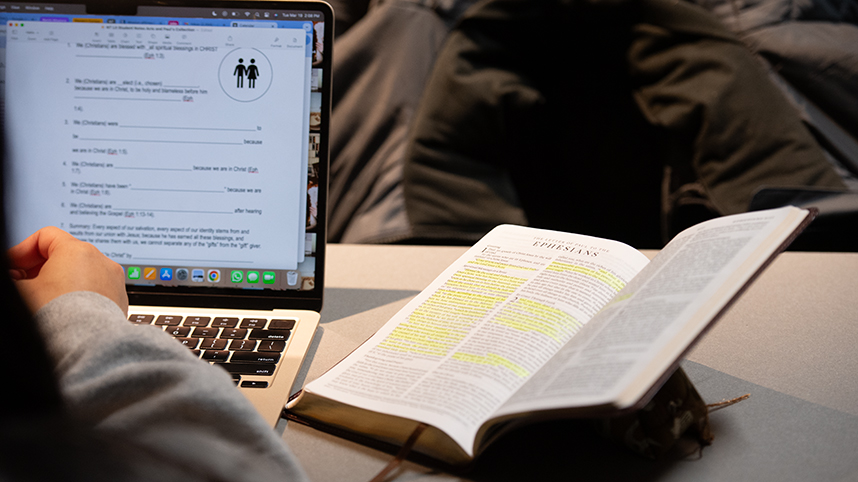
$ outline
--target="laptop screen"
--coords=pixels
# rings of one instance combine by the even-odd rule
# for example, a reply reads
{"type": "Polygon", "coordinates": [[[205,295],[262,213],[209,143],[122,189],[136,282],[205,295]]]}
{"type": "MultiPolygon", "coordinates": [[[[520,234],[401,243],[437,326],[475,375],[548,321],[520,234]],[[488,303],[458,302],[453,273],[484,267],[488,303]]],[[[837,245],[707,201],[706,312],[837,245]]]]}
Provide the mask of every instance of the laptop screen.
{"type": "Polygon", "coordinates": [[[129,293],[251,298],[320,298],[324,241],[324,190],[326,186],[328,87],[325,27],[331,13],[325,4],[261,2],[216,2],[217,7],[119,4],[123,10],[102,10],[78,4],[0,3],[4,120],[7,141],[7,210],[12,245],[44,226],[54,225],[95,246],[125,268],[129,293]]]}

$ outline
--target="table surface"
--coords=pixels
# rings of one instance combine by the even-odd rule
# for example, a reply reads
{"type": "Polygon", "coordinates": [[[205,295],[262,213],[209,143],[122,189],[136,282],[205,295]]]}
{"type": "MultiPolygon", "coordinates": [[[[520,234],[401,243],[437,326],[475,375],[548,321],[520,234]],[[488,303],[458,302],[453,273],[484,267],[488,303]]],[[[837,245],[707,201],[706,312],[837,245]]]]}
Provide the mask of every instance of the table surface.
{"type": "MultiPolygon", "coordinates": [[[[408,461],[393,480],[521,480],[567,480],[584,476],[591,480],[858,480],[858,314],[858,253],[820,253],[790,252],[782,253],[693,350],[682,365],[708,404],[749,393],[750,399],[710,415],[715,442],[693,458],[650,461],[620,448],[607,447],[600,441],[573,434],[575,427],[559,422],[540,425],[485,453],[473,473],[452,476],[408,461]]],[[[320,327],[295,387],[314,379],[356,348],[467,249],[459,247],[385,246],[329,244],[325,298],[320,327]]],[[[283,420],[277,427],[313,481],[369,480],[389,462],[390,455],[283,420]]]]}

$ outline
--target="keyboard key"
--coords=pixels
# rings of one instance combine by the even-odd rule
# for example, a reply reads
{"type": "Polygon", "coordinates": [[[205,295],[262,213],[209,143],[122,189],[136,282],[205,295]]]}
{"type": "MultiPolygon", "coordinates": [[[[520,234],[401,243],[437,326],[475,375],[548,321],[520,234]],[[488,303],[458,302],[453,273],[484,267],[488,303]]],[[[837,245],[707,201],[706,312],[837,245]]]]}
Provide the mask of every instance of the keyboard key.
{"type": "Polygon", "coordinates": [[[272,340],[264,340],[260,342],[257,351],[274,352],[281,352],[285,349],[286,345],[286,341],[272,340]]]}
{"type": "Polygon", "coordinates": [[[227,344],[228,340],[219,339],[213,338],[204,338],[199,347],[200,349],[204,349],[221,350],[225,349],[227,344]]]}
{"type": "Polygon", "coordinates": [[[248,330],[241,328],[224,328],[219,338],[230,339],[243,339],[247,334],[248,330]]]}
{"type": "Polygon", "coordinates": [[[207,326],[211,318],[209,317],[193,316],[189,316],[183,321],[183,326],[200,326],[204,327],[207,326]]]}
{"type": "Polygon", "coordinates": [[[129,316],[129,321],[138,324],[151,324],[152,320],[154,319],[154,315],[138,314],[133,314],[129,316]]]}
{"type": "Polygon", "coordinates": [[[212,338],[217,337],[220,330],[219,328],[205,327],[196,327],[193,331],[193,336],[197,337],[206,338],[212,338]]]}
{"type": "Polygon", "coordinates": [[[269,326],[269,329],[278,329],[291,330],[295,327],[296,320],[292,319],[276,319],[272,320],[269,326]]]}
{"type": "Polygon", "coordinates": [[[216,317],[210,326],[215,327],[229,328],[236,327],[238,323],[238,318],[232,317],[216,317]]]}
{"type": "Polygon", "coordinates": [[[274,330],[254,329],[250,331],[249,339],[268,340],[280,340],[284,341],[288,340],[291,332],[288,330],[274,330]]]}
{"type": "Polygon", "coordinates": [[[235,339],[230,341],[229,346],[229,350],[236,351],[251,351],[255,349],[257,342],[256,340],[235,339]]]}
{"type": "Polygon", "coordinates": [[[268,388],[268,381],[246,380],[241,382],[240,386],[243,388],[268,388]]]}
{"type": "Polygon", "coordinates": [[[183,345],[191,349],[195,349],[200,342],[201,339],[197,338],[179,337],[174,339],[178,341],[183,345]]]}
{"type": "Polygon", "coordinates": [[[182,326],[174,326],[176,327],[171,327],[166,330],[165,331],[174,337],[186,337],[189,335],[191,328],[182,326]]]}
{"type": "Polygon", "coordinates": [[[280,359],[281,355],[279,353],[271,352],[248,352],[245,351],[241,352],[235,352],[230,360],[232,362],[266,363],[272,363],[276,364],[280,359]]]}
{"type": "Polygon", "coordinates": [[[172,315],[160,315],[156,320],[154,324],[157,325],[165,325],[170,326],[179,325],[182,320],[182,316],[172,315]]]}
{"type": "Polygon", "coordinates": [[[229,357],[230,352],[226,350],[205,350],[202,354],[202,359],[210,361],[226,361],[229,357]]]}
{"type": "Polygon", "coordinates": [[[267,319],[257,318],[244,318],[241,323],[241,328],[264,328],[267,322],[267,319]]]}
{"type": "Polygon", "coordinates": [[[215,363],[215,365],[220,366],[232,374],[247,375],[272,376],[276,369],[276,364],[258,363],[215,363]]]}

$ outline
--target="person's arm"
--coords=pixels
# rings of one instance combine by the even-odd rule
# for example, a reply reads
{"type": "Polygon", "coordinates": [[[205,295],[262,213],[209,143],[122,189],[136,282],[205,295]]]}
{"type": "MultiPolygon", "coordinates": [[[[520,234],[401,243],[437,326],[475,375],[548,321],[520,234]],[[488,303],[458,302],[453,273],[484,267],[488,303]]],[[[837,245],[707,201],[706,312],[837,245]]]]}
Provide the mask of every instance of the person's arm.
{"type": "Polygon", "coordinates": [[[156,326],[134,326],[126,320],[127,299],[125,294],[122,269],[92,247],[55,228],[42,230],[9,251],[10,262],[17,285],[28,305],[36,311],[35,318],[55,366],[60,388],[69,414],[75,419],[112,438],[126,441],[143,454],[161,459],[180,470],[207,473],[220,480],[265,480],[275,476],[280,480],[304,480],[305,476],[282,441],[234,386],[226,372],[200,360],[156,326]]]}

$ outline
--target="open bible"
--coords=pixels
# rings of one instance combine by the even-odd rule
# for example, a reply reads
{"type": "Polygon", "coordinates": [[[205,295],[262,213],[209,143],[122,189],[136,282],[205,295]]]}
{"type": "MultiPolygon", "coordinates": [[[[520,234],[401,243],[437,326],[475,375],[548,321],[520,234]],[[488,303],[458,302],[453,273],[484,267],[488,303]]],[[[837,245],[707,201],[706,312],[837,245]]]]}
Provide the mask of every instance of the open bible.
{"type": "Polygon", "coordinates": [[[683,231],[652,259],[622,243],[592,237],[510,225],[498,226],[466,252],[360,347],[293,397],[283,413],[289,419],[387,450],[404,444],[418,426],[428,426],[417,439],[411,451],[450,467],[466,467],[495,439],[519,424],[552,418],[612,416],[642,407],[673,372],[683,356],[765,267],[814,217],[811,211],[790,207],[716,218],[683,231]]]}

